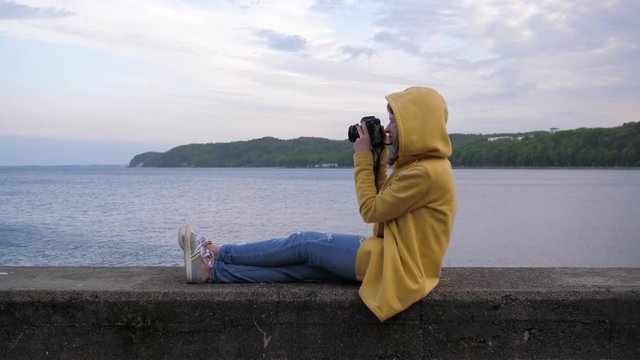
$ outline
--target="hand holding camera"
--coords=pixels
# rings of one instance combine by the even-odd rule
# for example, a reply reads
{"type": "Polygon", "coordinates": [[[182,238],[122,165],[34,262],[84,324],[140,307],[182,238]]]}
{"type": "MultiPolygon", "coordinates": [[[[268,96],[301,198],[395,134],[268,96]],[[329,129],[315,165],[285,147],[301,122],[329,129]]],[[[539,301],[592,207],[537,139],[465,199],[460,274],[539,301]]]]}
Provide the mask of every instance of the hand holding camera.
{"type": "Polygon", "coordinates": [[[381,124],[380,120],[374,116],[366,116],[362,118],[360,125],[353,125],[349,127],[348,136],[350,142],[354,143],[354,151],[358,152],[376,150],[382,149],[384,145],[384,139],[385,137],[384,128],[381,124]]]}

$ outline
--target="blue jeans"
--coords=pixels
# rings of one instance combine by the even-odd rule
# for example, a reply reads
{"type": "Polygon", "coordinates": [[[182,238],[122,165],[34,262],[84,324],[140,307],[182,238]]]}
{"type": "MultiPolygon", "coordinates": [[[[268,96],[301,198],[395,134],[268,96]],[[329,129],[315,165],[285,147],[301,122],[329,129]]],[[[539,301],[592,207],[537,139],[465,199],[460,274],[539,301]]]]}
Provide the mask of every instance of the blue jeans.
{"type": "Polygon", "coordinates": [[[254,282],[272,283],[278,282],[315,281],[356,281],[355,268],[356,253],[364,237],[359,236],[314,232],[299,232],[284,238],[261,241],[243,244],[231,244],[223,245],[220,249],[220,255],[211,271],[210,278],[212,282],[219,283],[254,282]]]}

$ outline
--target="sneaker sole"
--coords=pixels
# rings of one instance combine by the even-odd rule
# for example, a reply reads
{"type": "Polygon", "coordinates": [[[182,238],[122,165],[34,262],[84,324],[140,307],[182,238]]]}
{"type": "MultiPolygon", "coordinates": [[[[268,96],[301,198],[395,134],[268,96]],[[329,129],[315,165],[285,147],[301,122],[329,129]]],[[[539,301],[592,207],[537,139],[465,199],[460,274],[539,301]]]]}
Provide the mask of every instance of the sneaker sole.
{"type": "Polygon", "coordinates": [[[190,237],[193,232],[193,228],[190,224],[182,227],[179,231],[178,236],[178,241],[180,245],[183,250],[185,270],[188,284],[193,282],[193,278],[191,266],[191,253],[192,253],[190,237]],[[186,237],[189,236],[189,239],[186,237]]]}

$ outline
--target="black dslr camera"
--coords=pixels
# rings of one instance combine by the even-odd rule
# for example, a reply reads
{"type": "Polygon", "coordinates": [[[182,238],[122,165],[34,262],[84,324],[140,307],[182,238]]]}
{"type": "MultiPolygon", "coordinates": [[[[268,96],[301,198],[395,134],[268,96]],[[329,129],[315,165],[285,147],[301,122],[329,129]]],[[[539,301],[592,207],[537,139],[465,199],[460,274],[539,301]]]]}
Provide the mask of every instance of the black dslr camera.
{"type": "MultiPolygon", "coordinates": [[[[360,120],[365,123],[371,142],[372,148],[376,149],[381,148],[384,144],[384,128],[381,124],[380,120],[374,116],[365,116],[360,120]]],[[[353,143],[359,138],[359,134],[356,125],[351,125],[348,130],[348,135],[349,141],[353,143]]]]}

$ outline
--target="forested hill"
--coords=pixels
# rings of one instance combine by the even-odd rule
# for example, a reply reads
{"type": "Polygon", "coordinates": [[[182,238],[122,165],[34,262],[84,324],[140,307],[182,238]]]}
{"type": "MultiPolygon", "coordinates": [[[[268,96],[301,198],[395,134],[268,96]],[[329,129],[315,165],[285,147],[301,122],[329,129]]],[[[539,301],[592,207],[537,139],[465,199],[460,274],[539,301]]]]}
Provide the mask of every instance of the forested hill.
{"type": "Polygon", "coordinates": [[[618,127],[610,128],[583,128],[572,130],[551,132],[536,132],[521,134],[501,134],[470,137],[470,135],[450,135],[455,147],[451,159],[452,164],[457,167],[614,167],[635,167],[640,166],[640,122],[630,122],[618,127]]]}
{"type": "Polygon", "coordinates": [[[336,164],[341,167],[353,166],[351,144],[346,140],[333,140],[306,137],[289,140],[282,140],[271,137],[267,137],[253,140],[224,143],[193,144],[176,147],[164,153],[150,152],[137,155],[130,161],[130,166],[135,167],[141,166],[148,167],[311,167],[321,164],[336,164]]]}
{"type": "MultiPolygon", "coordinates": [[[[547,132],[542,131],[525,133],[480,135],[470,134],[450,134],[454,151],[450,160],[455,167],[640,167],[640,122],[631,122],[615,128],[582,128],[574,130],[547,132]]],[[[164,153],[150,152],[137,155],[128,164],[133,167],[303,167],[330,166],[353,167],[352,146],[347,140],[332,140],[320,138],[301,138],[290,140],[282,140],[270,137],[226,143],[193,144],[176,147],[164,153]]]]}

